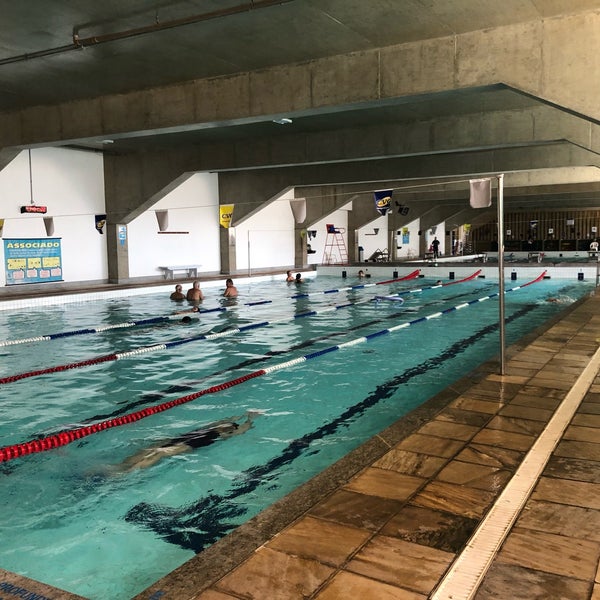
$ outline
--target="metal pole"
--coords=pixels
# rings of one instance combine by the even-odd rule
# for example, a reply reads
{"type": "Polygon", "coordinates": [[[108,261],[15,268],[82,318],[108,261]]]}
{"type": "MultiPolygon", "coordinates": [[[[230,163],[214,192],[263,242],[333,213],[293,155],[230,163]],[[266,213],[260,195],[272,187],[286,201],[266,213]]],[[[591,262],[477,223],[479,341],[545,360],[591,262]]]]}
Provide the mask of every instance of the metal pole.
{"type": "Polygon", "coordinates": [[[504,174],[497,175],[498,183],[498,258],[499,280],[499,323],[500,345],[500,374],[505,375],[505,308],[504,275],[504,226],[503,203],[503,184],[504,174]]]}

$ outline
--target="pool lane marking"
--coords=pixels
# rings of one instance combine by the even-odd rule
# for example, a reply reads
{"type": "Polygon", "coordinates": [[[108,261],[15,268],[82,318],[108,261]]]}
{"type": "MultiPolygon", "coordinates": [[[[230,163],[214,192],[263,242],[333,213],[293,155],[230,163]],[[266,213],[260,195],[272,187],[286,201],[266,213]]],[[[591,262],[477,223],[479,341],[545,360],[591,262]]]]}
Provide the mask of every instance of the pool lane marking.
{"type": "MultiPolygon", "coordinates": [[[[234,379],[167,402],[94,424],[65,431],[49,436],[0,448],[0,462],[5,462],[23,456],[42,452],[66,445],[82,438],[107,429],[128,424],[165,411],[169,409],[189,402],[207,394],[219,392],[252,379],[320,357],[343,348],[349,347],[366,342],[408,326],[425,321],[423,316],[400,326],[385,329],[380,331],[342,344],[336,345],[269,367],[264,368],[234,379]]],[[[526,284],[505,290],[505,293],[517,290],[542,280],[546,270],[540,276],[526,284]]],[[[439,314],[447,314],[455,309],[451,308],[439,314]]],[[[467,304],[472,305],[479,303],[475,299],[467,304]]],[[[497,292],[489,297],[497,296],[497,292]]]]}
{"type": "Polygon", "coordinates": [[[527,502],[547,463],[593,382],[600,368],[600,347],[593,356],[565,397],[525,457],[523,461],[494,504],[472,535],[463,551],[458,555],[430,597],[433,600],[469,600],[473,598],[500,548],[527,502]]]}
{"type": "MultiPolygon", "coordinates": [[[[472,334],[453,343],[441,351],[412,366],[380,384],[359,402],[344,408],[342,413],[297,438],[290,440],[286,447],[263,463],[252,466],[239,473],[231,482],[232,487],[222,494],[210,493],[182,506],[175,507],[158,502],[141,502],[132,507],[125,515],[125,520],[143,527],[172,544],[197,553],[223,536],[223,531],[229,531],[235,527],[230,521],[233,512],[240,516],[248,511],[241,507],[240,499],[252,493],[267,482],[273,481],[277,471],[290,465],[304,454],[319,452],[312,444],[347,427],[367,411],[374,408],[380,401],[392,400],[391,395],[403,386],[422,374],[434,372],[448,361],[455,360],[475,342],[499,329],[499,324],[495,322],[474,330],[472,334]]],[[[533,304],[525,304],[507,317],[507,323],[524,317],[535,308],[533,304]]]]}
{"type": "MultiPolygon", "coordinates": [[[[285,349],[268,351],[259,357],[248,359],[236,364],[205,376],[197,380],[171,385],[167,389],[156,392],[147,392],[134,401],[121,406],[117,410],[104,414],[95,415],[79,422],[80,425],[96,422],[126,413],[135,407],[146,405],[150,402],[158,402],[167,397],[176,393],[186,393],[209,378],[216,377],[248,367],[282,355],[286,355],[301,349],[313,346],[320,342],[336,337],[346,336],[351,333],[374,325],[382,322],[400,318],[405,315],[405,311],[387,314],[383,317],[353,326],[344,331],[337,331],[303,341],[285,349]]],[[[465,294],[461,293],[453,298],[458,298],[465,294]]],[[[426,305],[422,308],[426,308],[430,305],[426,305]]]]}
{"type": "MultiPolygon", "coordinates": [[[[184,313],[178,313],[174,315],[156,317],[90,328],[84,328],[77,330],[62,332],[27,338],[0,341],[0,347],[36,342],[47,341],[80,335],[93,334],[105,332],[110,330],[127,328],[165,323],[180,318],[179,315],[184,313]]],[[[327,290],[318,292],[294,295],[287,299],[294,299],[307,297],[320,294],[326,294],[339,292],[404,281],[416,278],[420,273],[420,268],[403,277],[369,284],[362,284],[343,288],[327,290]]],[[[222,312],[227,311],[229,307],[215,307],[217,308],[199,310],[197,314],[205,314],[215,312],[222,312]]],[[[267,304],[273,302],[273,300],[262,300],[262,301],[243,303],[242,306],[255,306],[267,304]]]]}
{"type": "Polygon", "coordinates": [[[69,337],[78,335],[93,334],[99,333],[114,329],[121,329],[139,326],[151,325],[170,321],[174,317],[166,317],[156,317],[134,321],[121,323],[93,328],[85,328],[77,330],[62,332],[29,338],[0,341],[0,347],[28,343],[32,342],[47,341],[69,337]]]}
{"type": "MultiPolygon", "coordinates": [[[[112,361],[126,359],[157,351],[162,351],[192,342],[203,341],[211,341],[259,328],[300,318],[313,316],[349,307],[372,302],[374,298],[327,307],[317,311],[313,310],[271,321],[258,322],[216,333],[194,336],[160,344],[137,348],[132,350],[118,353],[113,353],[76,362],[7,376],[0,378],[0,385],[16,382],[28,378],[85,367],[112,361]]],[[[461,283],[473,279],[479,271],[468,277],[453,283],[461,283]]]]}

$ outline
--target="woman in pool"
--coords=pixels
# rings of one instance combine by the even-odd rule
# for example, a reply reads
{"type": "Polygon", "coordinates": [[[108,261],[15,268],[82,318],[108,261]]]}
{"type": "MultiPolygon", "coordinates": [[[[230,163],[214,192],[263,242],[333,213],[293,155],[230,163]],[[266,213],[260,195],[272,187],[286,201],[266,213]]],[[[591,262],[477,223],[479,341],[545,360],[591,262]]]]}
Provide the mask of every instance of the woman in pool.
{"type": "Polygon", "coordinates": [[[125,473],[134,470],[152,466],[164,458],[192,451],[192,450],[210,445],[216,441],[221,440],[244,433],[252,427],[253,417],[261,413],[247,410],[246,419],[242,424],[237,422],[244,418],[244,415],[231,417],[209,424],[199,429],[188,432],[174,438],[164,440],[150,447],[144,449],[124,460],[121,464],[110,470],[117,473],[125,473]]]}

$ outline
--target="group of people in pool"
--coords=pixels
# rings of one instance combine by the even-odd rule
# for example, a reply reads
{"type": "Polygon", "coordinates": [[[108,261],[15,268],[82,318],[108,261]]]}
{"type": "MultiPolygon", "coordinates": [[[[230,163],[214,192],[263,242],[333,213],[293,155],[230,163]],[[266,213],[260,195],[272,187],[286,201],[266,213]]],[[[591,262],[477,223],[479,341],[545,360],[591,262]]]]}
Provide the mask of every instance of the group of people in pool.
{"type": "Polygon", "coordinates": [[[298,273],[294,276],[293,277],[292,272],[293,271],[289,270],[286,273],[286,279],[285,281],[289,283],[291,282],[298,283],[303,283],[304,281],[302,278],[302,274],[298,273]]]}
{"type": "MultiPolygon", "coordinates": [[[[196,303],[201,303],[204,299],[204,295],[200,287],[200,282],[196,280],[193,283],[191,288],[187,290],[186,294],[183,293],[183,288],[181,284],[176,284],[174,292],[170,295],[170,299],[174,301],[183,301],[185,300],[196,303]]],[[[232,279],[228,278],[226,281],[226,286],[222,296],[225,297],[234,298],[238,296],[238,291],[234,284],[232,279]]]]}

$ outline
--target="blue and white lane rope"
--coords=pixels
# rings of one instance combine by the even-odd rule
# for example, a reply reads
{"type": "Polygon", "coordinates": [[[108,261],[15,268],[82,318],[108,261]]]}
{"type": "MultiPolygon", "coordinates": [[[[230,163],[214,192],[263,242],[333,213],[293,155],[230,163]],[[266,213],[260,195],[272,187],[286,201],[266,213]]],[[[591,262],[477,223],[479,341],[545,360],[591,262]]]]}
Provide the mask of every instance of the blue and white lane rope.
{"type": "MultiPolygon", "coordinates": [[[[143,347],[124,352],[108,354],[80,361],[7,376],[0,378],[0,385],[11,383],[27,378],[70,370],[133,357],[157,351],[161,351],[192,342],[205,340],[210,341],[267,326],[300,318],[317,315],[371,302],[374,298],[327,307],[323,309],[308,311],[273,321],[263,321],[232,329],[221,332],[190,337],[170,342],[143,347]]],[[[465,282],[475,277],[477,273],[471,276],[453,283],[465,282]]],[[[421,289],[415,291],[422,291],[421,289]]]]}
{"type": "Polygon", "coordinates": [[[95,334],[115,329],[122,329],[139,326],[152,325],[169,321],[173,318],[161,316],[136,321],[126,322],[116,324],[70,331],[44,335],[35,337],[11,340],[0,341],[0,346],[4,347],[7,346],[34,342],[47,341],[79,335],[91,334],[95,334]]]}
{"type": "MultiPolygon", "coordinates": [[[[384,335],[407,328],[418,323],[425,322],[462,309],[488,300],[500,296],[499,291],[486,296],[463,303],[456,306],[421,317],[415,319],[377,332],[320,350],[289,361],[268,367],[265,367],[261,370],[266,374],[290,367],[312,359],[341,349],[350,347],[367,342],[384,335]]],[[[542,274],[535,279],[522,285],[505,290],[505,294],[509,292],[516,291],[541,280],[546,272],[545,270],[542,274]]]]}
{"type": "MultiPolygon", "coordinates": [[[[12,340],[0,341],[0,347],[29,343],[54,340],[78,335],[95,334],[117,329],[122,329],[140,326],[152,325],[171,321],[176,319],[184,312],[173,315],[157,317],[91,328],[88,328],[33,337],[12,340]]],[[[372,283],[373,284],[362,284],[344,288],[334,289],[311,293],[293,295],[287,299],[295,299],[322,294],[327,294],[370,287],[378,285],[388,284],[413,279],[419,275],[420,268],[401,278],[372,283]]],[[[237,307],[214,307],[216,308],[198,310],[197,314],[206,314],[216,312],[223,312],[237,307]]],[[[254,302],[243,303],[242,306],[255,306],[262,305],[274,302],[273,300],[262,300],[254,302]]]]}
{"type": "MultiPolygon", "coordinates": [[[[473,305],[500,295],[498,292],[415,320],[337,345],[294,359],[255,371],[237,378],[161,404],[104,421],[65,431],[43,438],[0,448],[0,463],[27,455],[43,452],[69,444],[84,437],[112,428],[126,425],[192,401],[202,396],[219,392],[258,377],[302,363],[340,349],[350,347],[368,341],[385,334],[390,333],[417,323],[439,317],[450,312],[473,305]]],[[[537,282],[544,278],[545,270],[539,277],[523,285],[505,291],[505,293],[517,290],[537,282]]]]}

